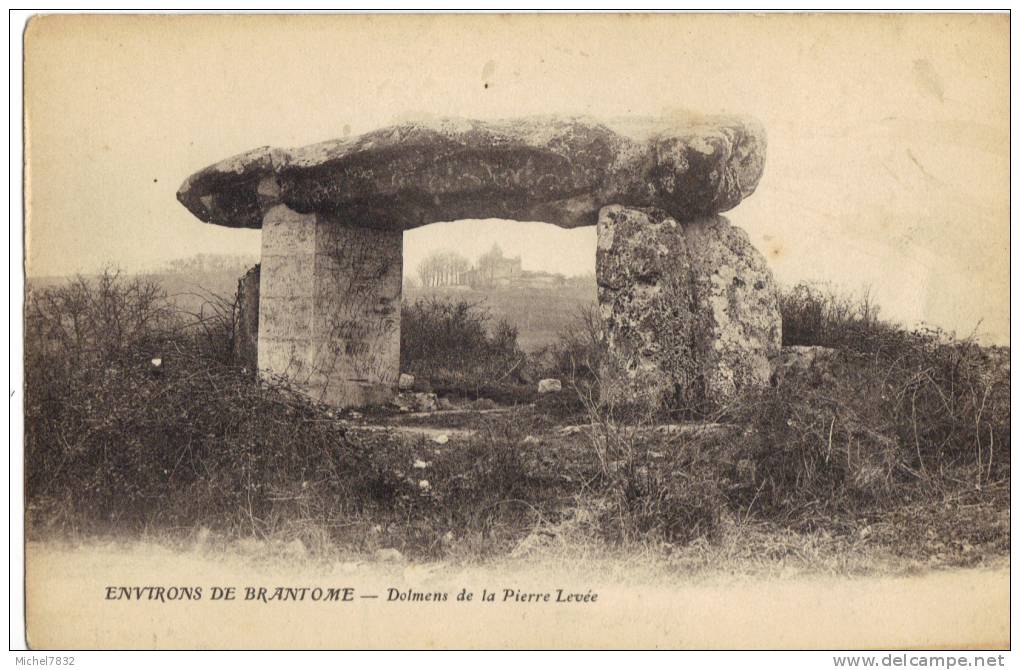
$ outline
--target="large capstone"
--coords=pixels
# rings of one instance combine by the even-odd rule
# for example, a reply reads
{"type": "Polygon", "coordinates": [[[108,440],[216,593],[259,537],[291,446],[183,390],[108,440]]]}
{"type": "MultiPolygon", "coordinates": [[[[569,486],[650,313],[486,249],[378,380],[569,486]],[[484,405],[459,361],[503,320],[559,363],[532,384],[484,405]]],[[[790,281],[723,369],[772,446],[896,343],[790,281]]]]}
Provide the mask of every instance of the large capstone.
{"type": "Polygon", "coordinates": [[[212,165],[186,179],[177,197],[198,219],[223,226],[261,228],[266,208],[279,201],[298,213],[324,213],[337,217],[344,225],[401,231],[440,221],[474,218],[502,218],[546,222],[568,228],[595,224],[600,207],[614,203],[661,208],[680,221],[730,210],[755,190],[763,170],[766,141],[760,125],[742,118],[686,116],[601,123],[585,118],[540,117],[495,121],[448,119],[404,123],[354,137],[334,140],[297,149],[259,148],[212,165]]]}
{"type": "Polygon", "coordinates": [[[662,210],[613,205],[601,210],[598,223],[597,274],[600,307],[609,352],[603,368],[602,401],[614,405],[695,407],[707,402],[723,402],[744,389],[768,385],[771,372],[769,359],[780,351],[781,323],[775,282],[761,254],[751,245],[745,233],[719,215],[681,223],[662,210]]]}

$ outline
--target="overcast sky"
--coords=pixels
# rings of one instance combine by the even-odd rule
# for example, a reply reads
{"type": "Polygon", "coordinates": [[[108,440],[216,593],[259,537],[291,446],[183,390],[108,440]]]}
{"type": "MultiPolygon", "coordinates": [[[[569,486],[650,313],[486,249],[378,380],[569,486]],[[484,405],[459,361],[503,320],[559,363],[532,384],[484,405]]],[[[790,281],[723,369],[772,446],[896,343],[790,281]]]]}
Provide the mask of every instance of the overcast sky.
{"type": "MultiPolygon", "coordinates": [[[[765,175],[756,193],[726,216],[747,231],[782,282],[825,280],[852,291],[869,284],[887,316],[908,324],[923,320],[967,334],[980,322],[985,341],[1008,340],[1009,186],[1008,17],[1000,16],[714,16],[380,17],[54,17],[32,23],[28,29],[26,74],[29,151],[28,273],[36,276],[90,271],[112,262],[132,271],[200,252],[258,254],[260,233],[202,224],[177,203],[174,193],[187,175],[215,161],[260,145],[297,146],[371,130],[410,116],[508,117],[531,114],[654,115],[679,109],[750,114],[762,121],[770,135],[765,175]]],[[[423,228],[405,235],[405,267],[436,247],[452,248],[473,257],[497,241],[530,269],[578,273],[594,270],[594,229],[565,231],[543,224],[457,222],[423,228]]]]}

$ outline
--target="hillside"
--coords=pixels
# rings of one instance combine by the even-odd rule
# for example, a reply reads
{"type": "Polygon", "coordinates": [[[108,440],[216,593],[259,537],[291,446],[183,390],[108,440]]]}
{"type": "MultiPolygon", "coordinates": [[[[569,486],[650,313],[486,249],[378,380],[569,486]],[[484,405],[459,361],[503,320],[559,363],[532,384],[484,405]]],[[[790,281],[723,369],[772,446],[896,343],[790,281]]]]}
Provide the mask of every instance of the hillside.
{"type": "MultiPolygon", "coordinates": [[[[577,318],[579,311],[597,300],[596,286],[593,281],[589,287],[561,286],[550,288],[530,288],[524,287],[475,289],[460,287],[405,288],[403,298],[409,302],[433,296],[467,301],[484,307],[493,322],[504,319],[519,329],[518,343],[526,351],[531,352],[555,341],[560,333],[577,318]]],[[[214,296],[233,299],[240,273],[232,271],[186,273],[173,272],[141,275],[163,287],[178,308],[190,313],[197,313],[203,309],[208,313],[208,304],[214,296]]],[[[29,290],[64,284],[66,277],[40,277],[28,279],[29,290]]]]}
{"type": "Polygon", "coordinates": [[[597,297],[595,282],[587,287],[561,286],[553,288],[503,288],[475,289],[460,287],[405,288],[404,300],[409,302],[434,296],[467,301],[480,305],[487,311],[493,321],[504,319],[518,328],[518,341],[522,349],[531,352],[555,341],[578,316],[580,310],[596,301],[597,297]]]}

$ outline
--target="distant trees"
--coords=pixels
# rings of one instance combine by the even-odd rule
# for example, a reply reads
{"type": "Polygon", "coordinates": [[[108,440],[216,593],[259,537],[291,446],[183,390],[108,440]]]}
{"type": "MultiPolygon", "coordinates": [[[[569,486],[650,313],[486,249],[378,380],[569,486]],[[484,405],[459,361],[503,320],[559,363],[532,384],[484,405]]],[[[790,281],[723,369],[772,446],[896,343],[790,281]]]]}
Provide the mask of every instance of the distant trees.
{"type": "Polygon", "coordinates": [[[498,244],[494,243],[491,249],[479,257],[477,263],[478,272],[479,276],[485,280],[490,281],[495,277],[501,264],[505,262],[504,254],[501,248],[498,244]]]}
{"type": "Polygon", "coordinates": [[[234,275],[241,275],[260,260],[256,257],[237,254],[218,254],[201,253],[184,258],[180,258],[169,261],[158,273],[191,275],[200,274],[215,274],[224,273],[234,275]]]}
{"type": "Polygon", "coordinates": [[[555,286],[568,284],[584,287],[595,283],[594,273],[568,278],[564,274],[544,271],[523,271],[521,256],[507,257],[499,244],[493,244],[489,250],[482,253],[473,264],[460,253],[444,249],[434,251],[418,263],[413,274],[405,278],[405,286],[409,288],[415,285],[425,288],[451,286],[489,287],[500,286],[555,286]]]}
{"type": "Polygon", "coordinates": [[[460,254],[447,250],[439,250],[430,254],[419,263],[416,269],[416,273],[422,287],[457,285],[463,283],[463,275],[472,268],[469,260],[460,254]]]}

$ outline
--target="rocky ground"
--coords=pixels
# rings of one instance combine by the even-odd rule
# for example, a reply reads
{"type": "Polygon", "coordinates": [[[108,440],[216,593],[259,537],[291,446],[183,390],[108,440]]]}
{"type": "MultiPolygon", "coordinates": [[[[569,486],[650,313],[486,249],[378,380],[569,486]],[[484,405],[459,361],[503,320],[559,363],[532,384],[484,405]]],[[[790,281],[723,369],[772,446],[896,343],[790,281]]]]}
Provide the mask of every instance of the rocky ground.
{"type": "MultiPolygon", "coordinates": [[[[717,530],[689,542],[642,547],[671,569],[687,574],[719,570],[747,574],[916,574],[932,569],[996,565],[1009,557],[1009,487],[1007,481],[983,486],[961,486],[933,497],[931,491],[902,484],[895,500],[856,515],[823,510],[792,520],[761,521],[749,507],[743,514],[723,509],[717,530]]],[[[392,454],[392,468],[400,476],[428,488],[428,494],[443,497],[436,487],[472,473],[450,471],[465,466],[464,457],[479,445],[512,440],[527,476],[544,482],[549,497],[535,496],[555,512],[512,546],[511,556],[542,555],[579,552],[602,556],[613,552],[591,535],[588,516],[597,512],[584,508],[584,478],[591,475],[593,452],[607,427],[591,423],[583,412],[566,412],[559,416],[548,410],[555,396],[549,395],[530,405],[506,407],[485,399],[476,401],[441,399],[436,405],[427,394],[402,393],[402,405],[368,413],[346,410],[337,417],[355,441],[371,443],[392,454]],[[516,427],[508,437],[508,425],[516,427]]],[[[729,457],[715,445],[747,439],[737,427],[723,422],[657,422],[627,427],[626,438],[646,449],[638,466],[649,479],[667,471],[683,450],[702,449],[713,459],[729,457]]],[[[445,546],[444,555],[472,563],[477,548],[445,546]]],[[[627,550],[641,547],[641,537],[636,537],[627,550]]]]}

